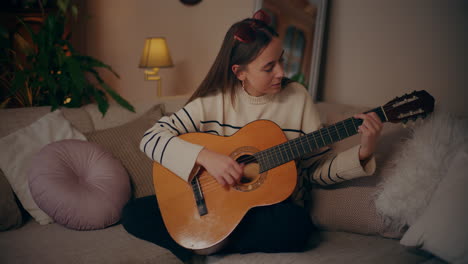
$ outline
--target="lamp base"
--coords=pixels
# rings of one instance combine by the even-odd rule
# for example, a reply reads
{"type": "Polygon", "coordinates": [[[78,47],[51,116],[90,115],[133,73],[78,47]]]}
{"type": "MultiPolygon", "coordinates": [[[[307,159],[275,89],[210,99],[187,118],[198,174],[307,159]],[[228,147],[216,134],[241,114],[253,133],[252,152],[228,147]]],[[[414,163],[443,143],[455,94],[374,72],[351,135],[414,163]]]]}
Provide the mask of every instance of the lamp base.
{"type": "Polygon", "coordinates": [[[161,97],[161,78],[158,74],[159,70],[159,68],[153,68],[153,70],[145,70],[145,80],[154,81],[158,81],[157,86],[157,97],[161,97]]]}

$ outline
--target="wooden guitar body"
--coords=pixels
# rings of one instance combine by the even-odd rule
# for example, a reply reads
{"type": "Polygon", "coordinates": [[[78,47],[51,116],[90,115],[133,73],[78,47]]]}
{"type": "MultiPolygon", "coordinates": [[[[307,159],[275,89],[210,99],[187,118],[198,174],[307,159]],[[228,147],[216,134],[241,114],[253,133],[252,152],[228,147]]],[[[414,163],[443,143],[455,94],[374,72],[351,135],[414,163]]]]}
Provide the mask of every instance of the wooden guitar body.
{"type": "MultiPolygon", "coordinates": [[[[215,179],[202,168],[196,176],[206,208],[205,215],[197,204],[195,193],[198,188],[183,180],[166,168],[155,162],[153,168],[153,179],[158,202],[166,227],[174,240],[182,246],[193,250],[210,248],[223,241],[235,228],[250,208],[278,203],[289,197],[294,190],[297,180],[296,168],[294,160],[264,172],[260,173],[260,166],[256,161],[246,165],[244,171],[245,176],[240,184],[232,187],[223,187],[217,183],[215,179]]],[[[265,120],[260,120],[248,124],[230,137],[225,137],[202,133],[190,133],[179,136],[186,141],[204,146],[208,149],[230,156],[236,160],[245,159],[258,152],[287,141],[283,131],[275,123],[265,120]]]]}

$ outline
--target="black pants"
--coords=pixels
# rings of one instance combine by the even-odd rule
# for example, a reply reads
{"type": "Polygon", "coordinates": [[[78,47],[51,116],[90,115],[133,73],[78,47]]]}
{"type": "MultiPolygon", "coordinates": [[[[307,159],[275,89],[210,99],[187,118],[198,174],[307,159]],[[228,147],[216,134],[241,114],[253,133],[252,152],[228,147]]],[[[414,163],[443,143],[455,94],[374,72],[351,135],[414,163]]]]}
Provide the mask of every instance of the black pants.
{"type": "MultiPolygon", "coordinates": [[[[316,230],[313,225],[309,216],[304,209],[292,203],[286,202],[281,203],[269,206],[257,207],[250,210],[248,212],[230,236],[229,244],[221,253],[240,253],[263,252],[271,253],[284,252],[294,252],[303,251],[312,232],[316,230]]],[[[163,222],[155,196],[147,196],[129,202],[125,207],[123,211],[122,222],[123,226],[127,232],[139,238],[156,244],[169,250],[181,260],[186,262],[193,255],[192,251],[182,247],[175,242],[170,236],[163,222]]]]}

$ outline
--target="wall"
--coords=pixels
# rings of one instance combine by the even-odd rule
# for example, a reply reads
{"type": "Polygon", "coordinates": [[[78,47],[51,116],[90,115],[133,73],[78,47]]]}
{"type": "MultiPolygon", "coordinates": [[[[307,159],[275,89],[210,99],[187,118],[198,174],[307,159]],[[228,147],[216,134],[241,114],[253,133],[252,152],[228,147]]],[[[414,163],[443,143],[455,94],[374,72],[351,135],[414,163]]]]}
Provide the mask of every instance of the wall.
{"type": "MultiPolygon", "coordinates": [[[[468,116],[468,108],[463,106],[468,95],[468,61],[466,48],[468,44],[468,2],[463,0],[411,0],[389,0],[385,1],[363,0],[330,0],[329,20],[326,53],[323,69],[321,100],[325,101],[373,107],[384,104],[395,97],[411,91],[425,89],[436,98],[438,107],[443,107],[451,111],[468,116]]],[[[144,81],[143,69],[137,68],[144,38],[151,36],[166,36],[175,67],[159,71],[163,81],[163,95],[189,94],[195,89],[207,72],[218,51],[227,28],[234,22],[251,15],[258,0],[205,0],[193,7],[184,6],[178,0],[79,0],[90,18],[80,24],[76,35],[80,36],[81,49],[110,65],[121,75],[121,79],[117,79],[108,74],[103,75],[111,86],[132,102],[153,100],[156,93],[156,82],[144,81]]]]}
{"type": "Polygon", "coordinates": [[[465,101],[468,97],[468,2],[463,0],[449,0],[445,1],[431,0],[394,0],[390,1],[358,0],[353,1],[341,0],[332,0],[330,4],[327,56],[323,83],[322,100],[356,105],[375,106],[384,104],[395,97],[411,91],[425,89],[436,98],[436,106],[468,117],[468,107],[465,107],[465,101]]]}
{"type": "Polygon", "coordinates": [[[155,99],[156,93],[156,81],[144,81],[144,69],[137,68],[145,38],[153,36],[162,36],[166,37],[175,67],[160,69],[160,75],[162,79],[162,96],[186,94],[194,91],[204,78],[216,56],[228,27],[235,22],[251,15],[254,9],[254,4],[252,0],[204,0],[196,6],[186,6],[177,0],[139,0],[135,1],[121,0],[79,0],[80,10],[90,17],[77,25],[77,34],[81,37],[75,41],[86,54],[93,56],[112,66],[121,77],[119,80],[103,70],[103,76],[107,82],[123,96],[131,102],[144,102],[155,99]]]}

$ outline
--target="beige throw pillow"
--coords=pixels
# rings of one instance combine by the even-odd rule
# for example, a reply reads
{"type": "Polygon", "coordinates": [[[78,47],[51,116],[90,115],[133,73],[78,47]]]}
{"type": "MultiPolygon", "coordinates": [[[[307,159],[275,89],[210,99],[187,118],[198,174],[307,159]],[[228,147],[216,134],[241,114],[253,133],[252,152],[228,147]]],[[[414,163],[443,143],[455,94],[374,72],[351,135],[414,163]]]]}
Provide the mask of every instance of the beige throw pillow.
{"type": "Polygon", "coordinates": [[[468,145],[466,144],[457,151],[454,158],[451,161],[445,176],[438,185],[427,207],[422,214],[410,227],[401,240],[400,243],[406,246],[415,247],[419,247],[437,256],[450,263],[468,263],[468,230],[465,225],[468,221],[468,193],[465,188],[468,184],[468,179],[466,172],[468,161],[468,145]]]}
{"type": "MultiPolygon", "coordinates": [[[[390,238],[400,238],[403,234],[404,228],[396,229],[389,225],[381,215],[377,211],[374,202],[379,183],[382,179],[382,166],[396,151],[402,141],[409,135],[409,131],[398,125],[386,123],[384,127],[375,156],[377,165],[376,173],[372,176],[359,178],[327,187],[315,186],[311,192],[310,207],[310,214],[313,221],[318,227],[324,230],[339,231],[344,231],[368,235],[378,235],[390,238]]],[[[327,125],[337,123],[369,108],[365,108],[323,103],[317,104],[322,115],[322,120],[326,121],[327,125]]],[[[339,142],[332,146],[333,150],[338,153],[347,149],[360,143],[360,136],[356,135],[339,142]]]]}
{"type": "Polygon", "coordinates": [[[113,154],[116,158],[120,160],[130,175],[132,186],[133,196],[137,198],[155,194],[153,185],[152,170],[153,161],[142,152],[139,148],[140,142],[145,132],[157,122],[162,116],[162,110],[161,105],[155,105],[139,118],[123,125],[112,128],[91,132],[85,134],[90,142],[94,142],[102,146],[113,154]]]}
{"type": "Polygon", "coordinates": [[[29,188],[27,176],[31,159],[40,149],[50,143],[64,139],[72,139],[87,140],[77,129],[73,128],[70,122],[66,120],[60,110],[56,110],[45,115],[30,125],[16,131],[0,139],[0,166],[11,186],[25,210],[33,216],[35,220],[41,224],[47,224],[53,222],[52,219],[37,206],[32,197],[29,188]]]}

